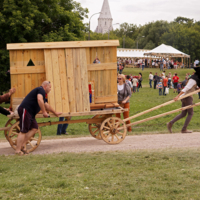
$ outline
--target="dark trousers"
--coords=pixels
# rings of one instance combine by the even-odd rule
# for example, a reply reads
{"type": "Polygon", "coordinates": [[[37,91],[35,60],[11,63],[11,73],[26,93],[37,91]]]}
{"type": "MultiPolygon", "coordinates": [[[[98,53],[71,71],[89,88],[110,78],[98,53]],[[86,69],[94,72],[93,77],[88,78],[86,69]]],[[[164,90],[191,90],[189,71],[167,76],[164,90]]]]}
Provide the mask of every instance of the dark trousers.
{"type": "MultiPolygon", "coordinates": [[[[188,130],[187,129],[187,127],[192,118],[193,114],[193,108],[189,108],[191,109],[184,110],[171,121],[172,124],[179,120],[180,119],[184,117],[188,114],[187,118],[186,119],[183,128],[182,126],[182,131],[188,130]]],[[[187,97],[181,100],[182,102],[182,107],[189,106],[187,105],[192,105],[193,103],[193,99],[190,95],[189,97],[187,97]]]]}
{"type": "Polygon", "coordinates": [[[166,88],[167,87],[163,87],[163,95],[167,96],[166,95],[165,92],[166,88]]]}
{"type": "Polygon", "coordinates": [[[157,81],[158,80],[154,80],[154,89],[156,89],[157,81]]]}
{"type": "Polygon", "coordinates": [[[162,88],[159,88],[159,95],[162,95],[162,88]]]}

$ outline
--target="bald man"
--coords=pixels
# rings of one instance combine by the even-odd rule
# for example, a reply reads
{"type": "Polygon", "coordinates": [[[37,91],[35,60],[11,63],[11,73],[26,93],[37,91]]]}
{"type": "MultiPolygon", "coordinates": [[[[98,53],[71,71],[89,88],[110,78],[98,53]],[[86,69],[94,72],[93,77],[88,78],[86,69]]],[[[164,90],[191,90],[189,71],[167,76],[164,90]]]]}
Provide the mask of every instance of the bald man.
{"type": "Polygon", "coordinates": [[[28,140],[36,133],[38,129],[38,125],[35,118],[36,114],[41,110],[43,114],[44,118],[49,116],[47,112],[48,111],[52,112],[53,113],[58,117],[61,113],[57,112],[46,102],[45,98],[45,94],[48,94],[51,90],[51,83],[48,81],[44,81],[41,86],[34,89],[25,97],[18,109],[18,113],[20,118],[20,133],[18,134],[17,141],[17,145],[15,153],[20,155],[27,154],[27,153],[24,148],[28,140]]]}

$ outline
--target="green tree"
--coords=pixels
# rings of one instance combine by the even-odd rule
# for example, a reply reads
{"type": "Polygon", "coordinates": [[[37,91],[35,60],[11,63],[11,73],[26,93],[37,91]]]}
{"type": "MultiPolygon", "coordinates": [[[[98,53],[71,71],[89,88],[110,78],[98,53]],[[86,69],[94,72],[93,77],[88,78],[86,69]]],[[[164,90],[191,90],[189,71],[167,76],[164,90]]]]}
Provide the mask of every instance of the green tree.
{"type": "Polygon", "coordinates": [[[41,42],[54,41],[63,41],[80,40],[84,40],[84,36],[85,26],[82,21],[84,17],[87,17],[88,9],[82,8],[80,4],[72,0],[2,0],[0,3],[0,50],[0,64],[1,78],[0,82],[1,86],[1,91],[9,88],[6,86],[4,87],[4,75],[9,67],[9,60],[8,51],[6,51],[6,44],[9,43],[41,42]]]}

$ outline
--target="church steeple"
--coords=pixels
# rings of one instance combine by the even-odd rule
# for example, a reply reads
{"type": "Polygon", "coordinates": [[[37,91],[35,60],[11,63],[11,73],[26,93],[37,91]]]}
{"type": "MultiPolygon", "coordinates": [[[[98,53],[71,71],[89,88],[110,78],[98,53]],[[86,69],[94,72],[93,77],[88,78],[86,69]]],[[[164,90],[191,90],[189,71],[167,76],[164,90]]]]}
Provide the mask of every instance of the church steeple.
{"type": "Polygon", "coordinates": [[[112,24],[113,21],[112,16],[110,11],[110,7],[108,1],[109,0],[104,0],[103,5],[101,11],[101,13],[98,19],[98,25],[95,32],[105,34],[103,33],[107,33],[107,32],[112,30],[113,29],[112,24]]]}

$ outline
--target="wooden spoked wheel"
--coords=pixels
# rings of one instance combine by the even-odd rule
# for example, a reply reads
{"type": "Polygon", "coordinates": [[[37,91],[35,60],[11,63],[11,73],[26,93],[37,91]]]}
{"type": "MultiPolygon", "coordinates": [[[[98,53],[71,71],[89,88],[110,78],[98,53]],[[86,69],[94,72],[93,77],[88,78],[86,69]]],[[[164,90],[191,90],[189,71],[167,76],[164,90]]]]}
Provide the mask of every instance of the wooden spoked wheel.
{"type": "MultiPolygon", "coordinates": [[[[100,131],[101,123],[91,123],[93,124],[89,124],[88,126],[90,134],[95,138],[99,140],[102,140],[100,131]]],[[[106,116],[101,115],[97,115],[95,116],[91,119],[95,119],[104,117],[106,116]]]]}
{"type": "MultiPolygon", "coordinates": [[[[5,125],[5,127],[10,127],[18,120],[14,119],[10,118],[12,119],[9,119],[5,125]]],[[[9,141],[8,136],[9,131],[7,130],[5,130],[4,133],[5,136],[8,141],[9,141]]]]}
{"type": "MultiPolygon", "coordinates": [[[[8,136],[8,140],[10,144],[13,149],[16,149],[17,142],[17,138],[19,131],[20,133],[19,121],[16,122],[16,123],[12,125],[9,131],[8,136]]],[[[27,143],[25,149],[28,151],[26,152],[31,152],[35,150],[39,145],[41,141],[42,137],[40,129],[38,127],[38,131],[35,134],[27,143]]]]}
{"type": "Polygon", "coordinates": [[[111,117],[106,119],[105,119],[101,125],[100,130],[102,139],[107,143],[110,144],[117,144],[123,141],[125,138],[127,132],[127,128],[124,121],[119,118],[115,117],[111,117]]]}

